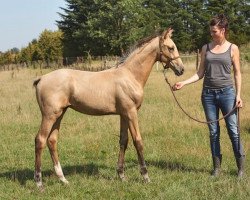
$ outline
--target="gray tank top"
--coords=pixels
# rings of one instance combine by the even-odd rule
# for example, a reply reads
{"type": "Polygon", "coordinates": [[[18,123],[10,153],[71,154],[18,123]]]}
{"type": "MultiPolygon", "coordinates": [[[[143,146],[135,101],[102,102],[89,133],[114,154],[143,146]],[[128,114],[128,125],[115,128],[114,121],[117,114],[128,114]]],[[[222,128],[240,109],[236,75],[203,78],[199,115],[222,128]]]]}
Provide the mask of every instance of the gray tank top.
{"type": "Polygon", "coordinates": [[[212,53],[209,48],[209,46],[207,43],[207,48],[205,56],[205,73],[204,78],[203,87],[217,89],[222,88],[233,85],[233,81],[231,75],[231,68],[232,64],[231,53],[231,49],[232,43],[229,48],[226,52],[215,54],[217,53],[212,53]]]}

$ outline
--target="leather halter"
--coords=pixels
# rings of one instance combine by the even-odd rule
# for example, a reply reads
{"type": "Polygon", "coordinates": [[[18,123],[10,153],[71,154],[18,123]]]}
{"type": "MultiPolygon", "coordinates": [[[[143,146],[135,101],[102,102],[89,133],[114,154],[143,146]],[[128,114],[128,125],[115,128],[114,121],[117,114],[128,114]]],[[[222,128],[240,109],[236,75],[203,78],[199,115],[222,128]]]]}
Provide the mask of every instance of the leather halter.
{"type": "Polygon", "coordinates": [[[170,65],[174,66],[174,63],[172,61],[177,59],[181,57],[180,56],[172,58],[166,55],[164,55],[162,48],[161,42],[162,40],[160,36],[159,38],[159,47],[160,51],[158,55],[158,59],[160,63],[161,62],[164,67],[164,69],[170,68],[169,64],[172,64],[170,65]],[[168,60],[168,62],[164,64],[166,65],[164,66],[162,58],[162,56],[166,57],[168,60]]]}

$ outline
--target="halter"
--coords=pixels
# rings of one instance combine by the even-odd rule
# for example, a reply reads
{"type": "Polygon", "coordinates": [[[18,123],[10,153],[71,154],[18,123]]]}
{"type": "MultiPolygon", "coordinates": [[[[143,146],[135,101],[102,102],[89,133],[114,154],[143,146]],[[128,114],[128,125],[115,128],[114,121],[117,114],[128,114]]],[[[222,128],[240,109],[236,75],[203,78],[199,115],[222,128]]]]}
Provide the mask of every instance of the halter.
{"type": "Polygon", "coordinates": [[[158,55],[158,59],[160,63],[161,62],[164,68],[165,69],[170,68],[169,64],[172,64],[170,65],[174,66],[174,63],[172,61],[177,59],[181,57],[180,56],[172,58],[170,56],[164,55],[162,48],[161,42],[161,38],[159,38],[159,45],[160,51],[158,55]],[[164,66],[162,58],[162,56],[165,56],[168,60],[168,62],[164,64],[166,65],[164,66]]]}

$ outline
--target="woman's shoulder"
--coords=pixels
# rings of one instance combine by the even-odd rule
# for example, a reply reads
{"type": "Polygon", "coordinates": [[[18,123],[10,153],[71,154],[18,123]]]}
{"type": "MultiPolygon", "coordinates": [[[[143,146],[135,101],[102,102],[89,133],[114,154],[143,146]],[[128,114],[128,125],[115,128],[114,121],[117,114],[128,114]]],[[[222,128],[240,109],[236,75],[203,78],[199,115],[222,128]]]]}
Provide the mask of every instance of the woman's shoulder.
{"type": "Polygon", "coordinates": [[[232,50],[239,50],[238,46],[236,44],[232,43],[231,42],[231,46],[232,50]]]}
{"type": "Polygon", "coordinates": [[[233,43],[231,43],[231,52],[232,54],[240,52],[239,51],[239,49],[237,45],[233,43]]]}
{"type": "Polygon", "coordinates": [[[240,54],[238,46],[236,44],[232,43],[230,43],[231,51],[231,56],[232,58],[239,57],[239,52],[240,54]]]}
{"type": "Polygon", "coordinates": [[[202,49],[206,49],[208,47],[209,43],[205,44],[202,46],[202,49]]]}
{"type": "Polygon", "coordinates": [[[202,50],[203,53],[207,51],[209,48],[209,43],[203,45],[201,50],[202,50]]]}
{"type": "Polygon", "coordinates": [[[212,42],[211,42],[204,44],[202,47],[202,51],[205,52],[210,50],[212,45],[212,42]]]}

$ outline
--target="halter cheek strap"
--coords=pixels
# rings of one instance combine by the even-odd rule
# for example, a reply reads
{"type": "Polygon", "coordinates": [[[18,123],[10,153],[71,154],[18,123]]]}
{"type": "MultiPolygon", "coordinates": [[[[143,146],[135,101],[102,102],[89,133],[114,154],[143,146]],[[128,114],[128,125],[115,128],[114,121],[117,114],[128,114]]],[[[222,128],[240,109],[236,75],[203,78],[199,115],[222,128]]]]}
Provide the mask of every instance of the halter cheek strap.
{"type": "Polygon", "coordinates": [[[172,58],[166,55],[164,55],[162,48],[161,42],[161,38],[159,38],[159,47],[160,51],[158,55],[158,60],[162,63],[163,63],[162,56],[165,56],[168,60],[169,61],[165,64],[164,69],[168,68],[170,67],[166,65],[172,64],[170,65],[174,65],[174,63],[172,61],[177,59],[181,57],[180,56],[172,58]]]}
{"type": "Polygon", "coordinates": [[[159,51],[161,52],[157,55],[159,55],[158,58],[159,62],[161,62],[165,70],[166,69],[170,67],[169,65],[170,63],[173,67],[174,65],[174,63],[172,61],[177,59],[181,57],[180,56],[172,58],[168,56],[164,55],[162,50],[159,51]],[[163,63],[162,56],[165,56],[168,60],[167,64],[166,62],[165,65],[163,63]]]}

